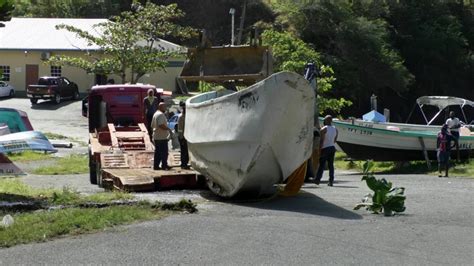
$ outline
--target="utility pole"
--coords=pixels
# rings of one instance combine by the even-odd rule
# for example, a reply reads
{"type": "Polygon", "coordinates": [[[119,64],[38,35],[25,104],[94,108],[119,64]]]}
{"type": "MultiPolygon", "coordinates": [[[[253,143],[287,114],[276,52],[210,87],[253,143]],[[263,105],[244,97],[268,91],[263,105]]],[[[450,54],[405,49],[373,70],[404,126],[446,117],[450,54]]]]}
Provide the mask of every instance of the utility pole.
{"type": "Polygon", "coordinates": [[[244,25],[246,13],[247,0],[245,0],[243,4],[243,9],[240,21],[239,30],[237,41],[237,45],[241,45],[242,43],[242,37],[244,25]]]}
{"type": "Polygon", "coordinates": [[[234,37],[234,31],[235,19],[234,21],[235,10],[236,9],[232,8],[229,10],[229,14],[231,14],[231,46],[233,46],[235,42],[234,37]]]}

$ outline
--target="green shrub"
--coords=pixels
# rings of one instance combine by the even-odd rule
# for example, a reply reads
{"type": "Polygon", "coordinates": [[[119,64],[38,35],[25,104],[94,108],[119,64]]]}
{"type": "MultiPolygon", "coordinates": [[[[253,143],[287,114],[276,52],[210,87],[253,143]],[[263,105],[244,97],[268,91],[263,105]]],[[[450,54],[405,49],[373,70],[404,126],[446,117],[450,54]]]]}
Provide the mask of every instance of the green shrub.
{"type": "Polygon", "coordinates": [[[363,174],[362,181],[366,181],[367,185],[373,192],[373,194],[368,194],[365,198],[362,203],[358,204],[354,207],[354,210],[357,210],[363,207],[370,211],[374,213],[378,213],[383,212],[385,216],[391,216],[395,212],[404,212],[405,208],[404,204],[406,197],[404,194],[405,188],[401,187],[392,187],[392,183],[383,178],[381,179],[376,179],[374,175],[372,170],[374,166],[373,160],[365,162],[363,167],[364,171],[363,174]],[[372,202],[369,202],[370,198],[372,202]]]}

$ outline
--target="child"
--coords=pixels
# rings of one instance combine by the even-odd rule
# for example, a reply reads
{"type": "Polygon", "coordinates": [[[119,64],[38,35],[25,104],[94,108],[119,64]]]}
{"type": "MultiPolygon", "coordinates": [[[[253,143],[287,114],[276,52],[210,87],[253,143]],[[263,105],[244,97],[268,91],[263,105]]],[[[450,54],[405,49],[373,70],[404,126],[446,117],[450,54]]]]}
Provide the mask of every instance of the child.
{"type": "Polygon", "coordinates": [[[443,165],[445,169],[445,177],[448,177],[449,161],[450,157],[451,143],[454,139],[452,135],[448,134],[448,127],[446,124],[442,126],[441,130],[438,134],[437,139],[437,151],[438,167],[439,177],[442,177],[441,171],[443,165]]]}

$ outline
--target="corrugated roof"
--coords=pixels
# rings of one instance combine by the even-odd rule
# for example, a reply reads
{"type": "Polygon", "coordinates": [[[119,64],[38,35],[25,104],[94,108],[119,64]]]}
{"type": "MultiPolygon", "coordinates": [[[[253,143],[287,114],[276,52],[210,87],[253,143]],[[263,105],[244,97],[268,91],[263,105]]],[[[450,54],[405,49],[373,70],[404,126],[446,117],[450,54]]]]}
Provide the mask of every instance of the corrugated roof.
{"type": "MultiPolygon", "coordinates": [[[[99,30],[93,26],[107,21],[107,19],[88,19],[48,18],[12,18],[11,21],[4,22],[5,26],[0,28],[0,50],[98,50],[97,45],[89,46],[86,40],[79,38],[75,34],[63,29],[58,31],[55,27],[56,25],[63,24],[74,26],[97,36],[100,34],[99,30]]],[[[163,40],[157,45],[167,50],[178,51],[183,50],[182,46],[163,40]]]]}

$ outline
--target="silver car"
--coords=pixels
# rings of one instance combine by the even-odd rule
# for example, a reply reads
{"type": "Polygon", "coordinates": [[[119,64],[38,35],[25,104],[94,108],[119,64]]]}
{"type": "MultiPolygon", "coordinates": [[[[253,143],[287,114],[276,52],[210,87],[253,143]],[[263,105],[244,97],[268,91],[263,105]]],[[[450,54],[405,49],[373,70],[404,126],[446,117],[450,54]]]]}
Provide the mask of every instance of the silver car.
{"type": "Polygon", "coordinates": [[[15,94],[15,90],[13,86],[3,81],[0,81],[0,97],[13,97],[15,94]]]}

